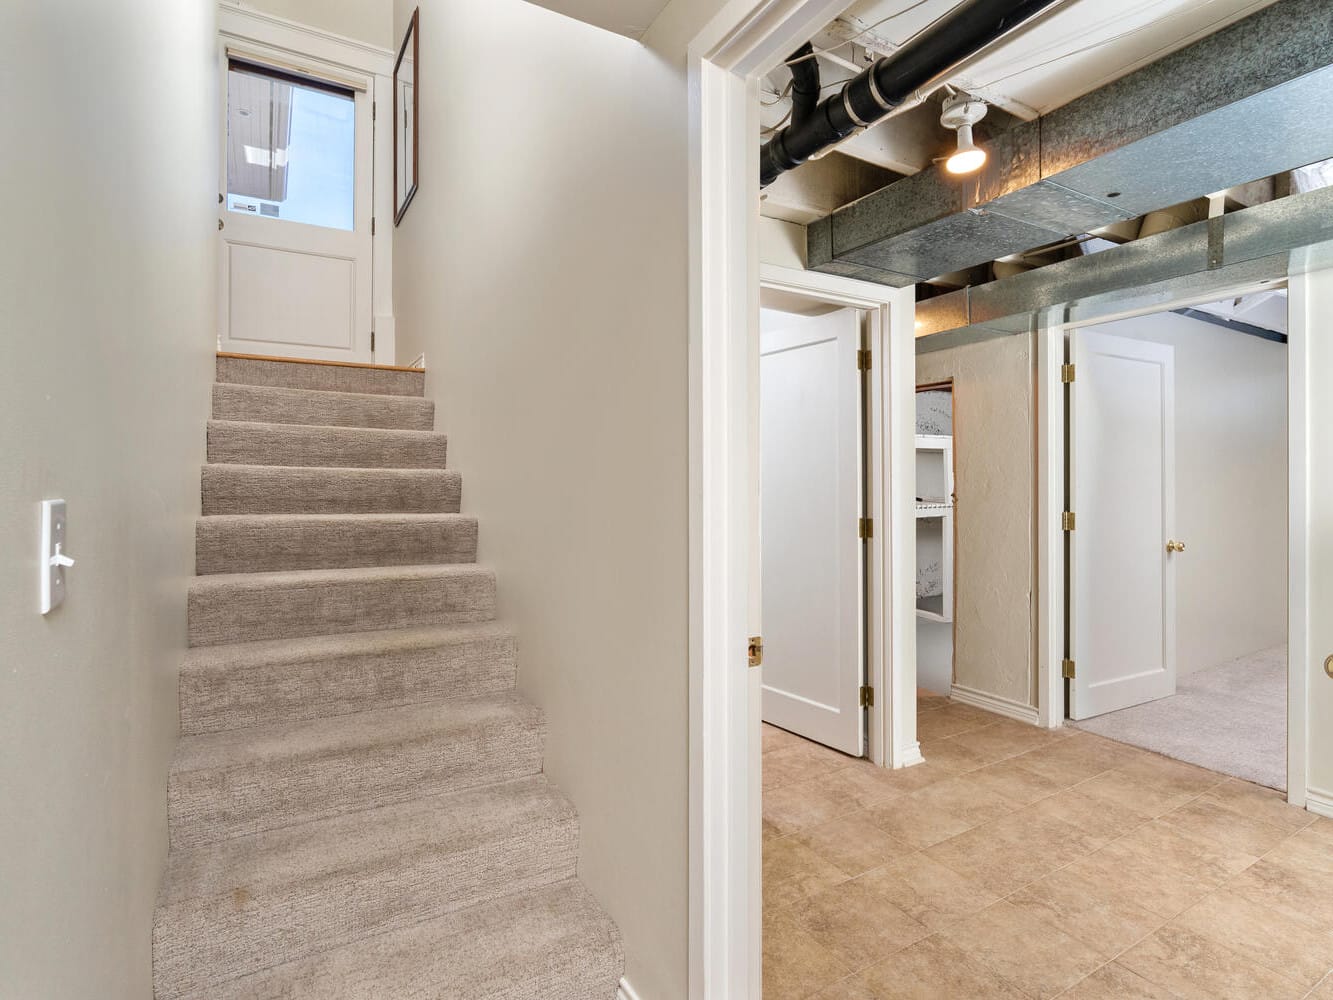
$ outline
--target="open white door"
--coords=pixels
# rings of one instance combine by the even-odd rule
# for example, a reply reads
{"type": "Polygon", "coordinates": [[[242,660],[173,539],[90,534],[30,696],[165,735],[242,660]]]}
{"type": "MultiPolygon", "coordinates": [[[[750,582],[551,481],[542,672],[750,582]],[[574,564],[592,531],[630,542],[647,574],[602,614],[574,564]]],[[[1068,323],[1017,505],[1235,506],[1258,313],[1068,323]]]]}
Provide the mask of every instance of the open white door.
{"type": "Polygon", "coordinates": [[[227,56],[224,50],[222,72],[227,85],[222,172],[226,202],[219,206],[221,282],[219,301],[219,344],[224,351],[333,361],[366,362],[372,361],[372,95],[361,87],[326,81],[227,56]]]}
{"type": "Polygon", "coordinates": [[[858,311],[847,309],[761,334],[760,383],[762,590],[764,648],[763,679],[763,720],[857,757],[864,754],[864,711],[859,704],[864,672],[862,637],[863,589],[862,546],[857,529],[862,503],[861,468],[862,442],[861,379],[856,362],[860,336],[858,311]]]}
{"type": "Polygon", "coordinates": [[[1138,341],[1089,330],[1075,330],[1069,335],[1076,379],[1069,389],[1070,496],[1076,524],[1070,535],[1070,649],[1076,667],[1070,686],[1069,714],[1072,719],[1083,719],[1175,694],[1176,684],[1174,553],[1167,552],[1175,517],[1174,464],[1174,351],[1169,346],[1138,341]]]}

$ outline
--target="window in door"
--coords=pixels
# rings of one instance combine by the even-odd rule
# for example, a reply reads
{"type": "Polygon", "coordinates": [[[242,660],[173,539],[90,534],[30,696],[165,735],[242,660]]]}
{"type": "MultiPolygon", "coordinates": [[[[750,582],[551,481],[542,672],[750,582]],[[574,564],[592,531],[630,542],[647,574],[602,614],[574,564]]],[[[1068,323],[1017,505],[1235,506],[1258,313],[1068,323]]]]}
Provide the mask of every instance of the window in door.
{"type": "Polygon", "coordinates": [[[228,66],[227,155],[227,209],[231,212],[348,231],[354,228],[355,136],[355,104],[353,91],[234,60],[228,66]]]}

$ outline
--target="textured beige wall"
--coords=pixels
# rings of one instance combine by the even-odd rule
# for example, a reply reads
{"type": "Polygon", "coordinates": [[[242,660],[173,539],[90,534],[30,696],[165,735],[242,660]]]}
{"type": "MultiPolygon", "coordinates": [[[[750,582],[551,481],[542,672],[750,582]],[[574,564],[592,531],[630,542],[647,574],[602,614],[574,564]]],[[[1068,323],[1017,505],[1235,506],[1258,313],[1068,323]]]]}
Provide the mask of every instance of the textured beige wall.
{"type": "Polygon", "coordinates": [[[5,126],[0,185],[7,195],[0,258],[0,786],[0,996],[17,1000],[143,1000],[151,995],[151,917],[166,850],[166,773],[176,734],[176,673],[185,638],[185,586],[193,570],[193,538],[214,336],[216,154],[215,7],[207,0],[104,0],[96,4],[65,2],[0,4],[0,106],[5,126]],[[68,551],[75,559],[66,604],[44,619],[38,611],[38,501],[54,496],[69,501],[68,551]]]}
{"type": "Polygon", "coordinates": [[[1033,531],[1035,456],[1033,347],[1028,334],[996,338],[963,347],[917,355],[917,384],[954,379],[957,546],[955,650],[955,684],[1027,706],[1035,706],[1035,671],[1031,605],[1035,588],[1033,531]]]}
{"type": "MultiPolygon", "coordinates": [[[[520,687],[550,719],[547,772],[578,808],[582,827],[580,873],[625,933],[629,979],[646,1000],[687,996],[688,619],[687,370],[687,111],[684,51],[696,10],[675,10],[671,29],[640,44],[515,0],[422,0],[421,178],[418,195],[395,233],[395,302],[400,358],[427,354],[427,393],[438,401],[439,427],[450,435],[450,464],[463,472],[464,509],[481,517],[480,558],[498,570],[501,610],[520,634],[520,687]],[[507,72],[495,72],[496,52],[504,52],[507,72]]],[[[395,20],[401,29],[414,4],[398,0],[395,20]]]]}
{"type": "Polygon", "coordinates": [[[1176,561],[1177,660],[1180,673],[1204,669],[1287,641],[1287,347],[1276,343],[1226,331],[1206,322],[1168,313],[1097,326],[1100,332],[1171,345],[1175,351],[1176,411],[1176,517],[1173,535],[1186,541],[1187,552],[1176,561]]]}
{"type": "Polygon", "coordinates": [[[393,33],[393,0],[221,0],[227,4],[245,9],[257,10],[329,32],[382,47],[395,49],[400,40],[393,33]]]}

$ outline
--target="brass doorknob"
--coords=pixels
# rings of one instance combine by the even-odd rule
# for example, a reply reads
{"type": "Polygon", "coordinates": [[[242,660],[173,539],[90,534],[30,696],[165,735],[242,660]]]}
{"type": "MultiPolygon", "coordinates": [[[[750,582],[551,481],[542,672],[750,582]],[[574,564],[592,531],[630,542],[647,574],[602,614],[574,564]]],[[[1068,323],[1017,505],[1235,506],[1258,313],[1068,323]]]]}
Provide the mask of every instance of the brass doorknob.
{"type": "Polygon", "coordinates": [[[1325,660],[1324,667],[1326,674],[1333,678],[1333,655],[1331,655],[1325,660]]]}
{"type": "Polygon", "coordinates": [[[1169,540],[1166,546],[1167,553],[1183,553],[1186,547],[1184,542],[1169,540]]]}

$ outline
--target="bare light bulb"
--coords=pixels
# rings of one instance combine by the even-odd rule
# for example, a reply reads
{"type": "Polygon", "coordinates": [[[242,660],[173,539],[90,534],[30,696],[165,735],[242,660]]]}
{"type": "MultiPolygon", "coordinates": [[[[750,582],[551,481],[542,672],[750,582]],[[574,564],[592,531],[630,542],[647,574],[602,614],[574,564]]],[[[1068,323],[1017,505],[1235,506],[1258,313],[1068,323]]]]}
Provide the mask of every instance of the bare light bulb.
{"type": "Polygon", "coordinates": [[[946,171],[956,175],[968,174],[979,170],[987,160],[987,152],[974,144],[971,125],[962,124],[957,127],[957,149],[945,162],[946,171]]]}

